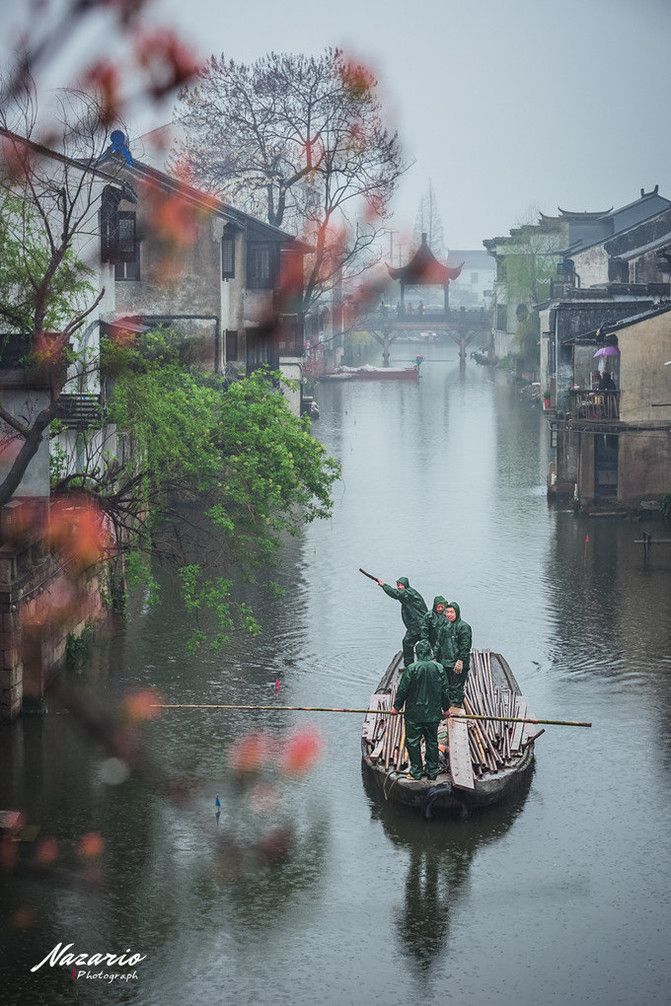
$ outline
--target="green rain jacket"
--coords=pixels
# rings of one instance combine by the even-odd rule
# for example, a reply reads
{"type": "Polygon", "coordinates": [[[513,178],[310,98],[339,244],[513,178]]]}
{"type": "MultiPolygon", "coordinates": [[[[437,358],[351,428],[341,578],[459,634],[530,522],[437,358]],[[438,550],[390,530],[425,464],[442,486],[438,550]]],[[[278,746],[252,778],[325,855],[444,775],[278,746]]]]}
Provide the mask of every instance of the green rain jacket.
{"type": "Polygon", "coordinates": [[[435,647],[435,659],[440,661],[445,666],[452,667],[457,660],[462,660],[464,671],[468,671],[470,667],[470,656],[472,640],[472,627],[461,619],[459,605],[451,600],[446,606],[454,608],[457,617],[453,623],[445,618],[444,623],[440,626],[435,647]]]}
{"type": "Polygon", "coordinates": [[[394,707],[400,711],[405,701],[405,718],[421,723],[438,722],[442,717],[443,710],[449,708],[449,689],[446,674],[441,665],[431,658],[431,647],[426,641],[419,641],[416,646],[418,660],[408,666],[404,671],[395,698],[394,707]]]}
{"type": "Polygon", "coordinates": [[[419,635],[422,618],[427,611],[427,606],[422,596],[415,589],[410,587],[407,577],[401,577],[395,582],[403,584],[405,589],[401,590],[384,583],[382,588],[386,594],[400,601],[402,620],[408,630],[419,635]]]}
{"type": "Polygon", "coordinates": [[[447,605],[445,598],[438,594],[434,599],[433,603],[432,610],[424,615],[421,625],[421,639],[428,641],[432,648],[435,648],[437,641],[439,629],[446,620],[444,613],[438,614],[435,610],[437,604],[442,604],[447,605]]]}

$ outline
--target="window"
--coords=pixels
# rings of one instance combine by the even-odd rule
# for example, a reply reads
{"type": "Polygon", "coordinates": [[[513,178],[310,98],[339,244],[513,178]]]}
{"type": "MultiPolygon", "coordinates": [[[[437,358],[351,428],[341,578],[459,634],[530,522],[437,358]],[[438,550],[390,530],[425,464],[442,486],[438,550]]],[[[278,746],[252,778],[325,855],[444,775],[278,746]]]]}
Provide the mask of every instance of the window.
{"type": "Polygon", "coordinates": [[[115,281],[136,281],[140,279],[139,262],[139,258],[134,262],[127,262],[115,263],[115,281]]]}
{"type": "Polygon", "coordinates": [[[100,218],[101,228],[101,258],[102,262],[119,263],[135,263],[137,256],[136,219],[135,211],[119,211],[118,207],[123,195],[121,190],[108,186],[103,193],[100,218]]]}
{"type": "Polygon", "coordinates": [[[233,235],[225,233],[222,238],[222,279],[230,279],[235,278],[235,239],[233,235]]]}
{"type": "Polygon", "coordinates": [[[120,211],[117,215],[117,243],[118,253],[115,259],[115,280],[139,280],[140,276],[139,261],[139,255],[136,238],[136,216],[134,212],[120,211]]]}
{"type": "Polygon", "coordinates": [[[629,267],[626,261],[616,258],[611,258],[608,263],[608,278],[610,282],[625,283],[629,283],[629,267]]]}
{"type": "Polygon", "coordinates": [[[237,330],[226,330],[225,337],[226,346],[225,347],[225,356],[227,361],[237,360],[238,356],[238,335],[237,330]]]}
{"type": "Polygon", "coordinates": [[[499,304],[496,307],[496,326],[497,330],[506,331],[507,329],[507,305],[499,304]]]}
{"type": "Polygon", "coordinates": [[[247,289],[268,289],[273,288],[276,270],[275,263],[275,246],[269,242],[248,241],[247,268],[247,289]]]}

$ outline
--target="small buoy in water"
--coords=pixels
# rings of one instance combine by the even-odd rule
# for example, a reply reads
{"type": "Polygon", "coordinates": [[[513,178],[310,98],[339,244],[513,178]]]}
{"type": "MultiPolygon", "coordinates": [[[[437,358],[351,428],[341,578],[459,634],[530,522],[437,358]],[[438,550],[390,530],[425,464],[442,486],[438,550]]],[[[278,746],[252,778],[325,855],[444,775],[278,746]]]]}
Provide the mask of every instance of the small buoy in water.
{"type": "Polygon", "coordinates": [[[276,679],[276,693],[279,693],[280,687],[279,679],[276,679]]]}
{"type": "Polygon", "coordinates": [[[220,800],[218,795],[217,794],[215,801],[215,806],[218,808],[222,807],[221,806],[220,800]]]}

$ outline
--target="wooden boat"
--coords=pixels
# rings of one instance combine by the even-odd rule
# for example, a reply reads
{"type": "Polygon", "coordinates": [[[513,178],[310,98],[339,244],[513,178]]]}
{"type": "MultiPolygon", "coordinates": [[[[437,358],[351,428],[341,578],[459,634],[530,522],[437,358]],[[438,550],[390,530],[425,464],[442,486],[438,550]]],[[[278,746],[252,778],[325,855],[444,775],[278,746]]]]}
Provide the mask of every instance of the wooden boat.
{"type": "Polygon", "coordinates": [[[356,368],[342,367],[332,373],[324,375],[319,379],[323,381],[338,380],[418,380],[419,370],[417,366],[403,367],[376,367],[367,364],[356,368]]]}
{"type": "MultiPolygon", "coordinates": [[[[408,775],[409,763],[405,741],[405,717],[369,712],[363,722],[361,745],[364,770],[386,800],[419,808],[425,818],[432,818],[437,811],[456,812],[460,817],[468,816],[472,810],[498,802],[517,789],[527,780],[534,761],[534,741],[541,733],[534,724],[509,723],[448,718],[442,721],[438,731],[440,770],[436,780],[414,780],[408,775]]],[[[473,650],[465,694],[465,712],[474,715],[505,716],[515,718],[533,717],[510,668],[503,655],[486,650],[473,650]]],[[[402,653],[398,653],[391,662],[370,701],[369,710],[391,709],[403,669],[402,653]]]]}

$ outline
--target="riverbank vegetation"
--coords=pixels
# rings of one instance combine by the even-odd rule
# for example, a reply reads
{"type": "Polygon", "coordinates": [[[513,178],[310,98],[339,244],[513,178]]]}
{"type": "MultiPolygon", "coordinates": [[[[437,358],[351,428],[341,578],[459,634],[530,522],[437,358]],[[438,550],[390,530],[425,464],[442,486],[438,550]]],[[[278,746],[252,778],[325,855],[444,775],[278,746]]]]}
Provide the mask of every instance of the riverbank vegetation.
{"type": "Polygon", "coordinates": [[[200,619],[208,609],[214,617],[216,631],[208,637],[213,646],[223,645],[235,623],[258,632],[256,619],[246,603],[235,601],[232,572],[254,579],[262,569],[269,588],[276,589],[267,573],[278,560],[285,535],[299,534],[302,524],[331,514],[331,488],[341,467],[310,434],[309,420],[294,417],[282,392],[280,374],[261,370],[229,385],[221,376],[204,372],[188,362],[193,346],[161,329],[126,341],[103,340],[102,364],[112,387],[105,424],[113,424],[118,450],[113,456],[106,445],[103,456],[79,451],[86,464],[70,469],[53,487],[54,496],[75,494],[95,499],[113,532],[115,552],[124,558],[130,587],[144,584],[150,598],[160,599],[152,569],[155,562],[170,565],[178,573],[183,600],[195,626],[189,640],[193,646],[207,639],[200,619]],[[203,530],[205,520],[209,554],[193,562],[193,538],[203,530]],[[182,505],[197,504],[192,522],[182,505]]]}

